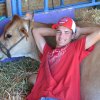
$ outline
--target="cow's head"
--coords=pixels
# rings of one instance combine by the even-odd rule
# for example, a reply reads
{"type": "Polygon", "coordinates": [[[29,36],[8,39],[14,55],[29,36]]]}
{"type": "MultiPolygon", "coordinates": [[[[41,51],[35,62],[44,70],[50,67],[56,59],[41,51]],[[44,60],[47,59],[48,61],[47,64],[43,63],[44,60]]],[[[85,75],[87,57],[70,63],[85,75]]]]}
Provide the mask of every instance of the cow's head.
{"type": "Polygon", "coordinates": [[[39,60],[38,55],[37,49],[36,46],[31,30],[33,26],[33,22],[32,21],[23,19],[16,15],[12,18],[12,19],[6,26],[4,30],[4,34],[0,37],[0,58],[4,59],[8,56],[9,57],[17,57],[24,56],[33,58],[37,60],[39,60]]]}

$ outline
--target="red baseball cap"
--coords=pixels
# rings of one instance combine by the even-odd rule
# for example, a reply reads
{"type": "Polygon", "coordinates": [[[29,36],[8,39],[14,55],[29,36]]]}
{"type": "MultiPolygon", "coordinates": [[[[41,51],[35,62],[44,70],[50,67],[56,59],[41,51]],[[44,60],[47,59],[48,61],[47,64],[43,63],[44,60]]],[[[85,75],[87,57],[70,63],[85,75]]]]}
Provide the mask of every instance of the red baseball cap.
{"type": "Polygon", "coordinates": [[[63,26],[68,28],[72,30],[74,34],[76,31],[76,25],[73,19],[69,17],[64,17],[60,19],[57,24],[52,25],[53,30],[54,29],[56,29],[60,26],[63,26]]]}

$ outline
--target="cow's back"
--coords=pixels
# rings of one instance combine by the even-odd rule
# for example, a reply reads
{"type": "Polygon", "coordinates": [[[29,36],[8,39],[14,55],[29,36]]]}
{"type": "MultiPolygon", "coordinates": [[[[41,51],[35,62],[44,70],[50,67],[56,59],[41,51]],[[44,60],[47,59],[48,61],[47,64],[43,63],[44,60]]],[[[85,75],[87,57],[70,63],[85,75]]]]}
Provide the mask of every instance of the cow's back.
{"type": "Polygon", "coordinates": [[[81,65],[81,94],[82,100],[100,100],[100,42],[98,42],[95,46],[94,50],[93,50],[89,56],[85,59],[84,60],[81,65]]]}

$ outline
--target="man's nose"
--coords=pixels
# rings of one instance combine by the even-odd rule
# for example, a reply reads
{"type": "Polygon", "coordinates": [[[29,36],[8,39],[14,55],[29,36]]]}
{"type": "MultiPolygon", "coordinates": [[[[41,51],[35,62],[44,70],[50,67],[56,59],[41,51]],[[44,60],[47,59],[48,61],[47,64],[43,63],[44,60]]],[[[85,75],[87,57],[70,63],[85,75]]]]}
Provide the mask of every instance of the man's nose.
{"type": "Polygon", "coordinates": [[[60,33],[60,37],[63,37],[65,35],[62,33],[60,33]]]}

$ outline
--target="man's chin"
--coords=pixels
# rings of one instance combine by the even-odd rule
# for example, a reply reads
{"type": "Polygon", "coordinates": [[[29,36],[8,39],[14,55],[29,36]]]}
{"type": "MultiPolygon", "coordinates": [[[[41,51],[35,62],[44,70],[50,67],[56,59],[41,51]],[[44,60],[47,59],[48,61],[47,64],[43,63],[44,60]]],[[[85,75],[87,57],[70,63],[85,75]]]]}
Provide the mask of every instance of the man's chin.
{"type": "Polygon", "coordinates": [[[66,44],[60,44],[55,47],[60,48],[66,46],[66,44]]]}

